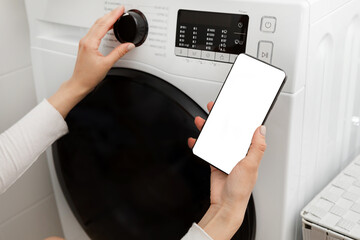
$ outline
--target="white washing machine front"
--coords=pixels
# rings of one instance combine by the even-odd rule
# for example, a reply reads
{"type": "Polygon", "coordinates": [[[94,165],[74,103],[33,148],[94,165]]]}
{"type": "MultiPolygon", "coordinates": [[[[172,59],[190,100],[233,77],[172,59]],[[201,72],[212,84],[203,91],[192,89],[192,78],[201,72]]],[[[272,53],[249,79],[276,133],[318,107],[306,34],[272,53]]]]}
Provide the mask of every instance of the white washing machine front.
{"type": "MultiPolygon", "coordinates": [[[[66,80],[71,77],[76,58],[78,42],[94,22],[105,13],[122,4],[128,9],[140,9],[149,21],[149,33],[146,42],[116,63],[103,83],[70,113],[68,119],[70,133],[55,144],[55,150],[47,152],[58,207],[65,236],[68,240],[75,239],[112,239],[111,231],[117,234],[123,233],[126,239],[139,239],[139,226],[143,227],[145,233],[155,233],[157,222],[172,233],[181,234],[201,215],[208,204],[208,166],[203,166],[202,162],[197,163],[201,172],[198,185],[187,182],[196,178],[189,169],[191,156],[183,153],[190,152],[186,147],[187,135],[196,136],[191,120],[196,115],[206,116],[205,109],[208,102],[215,99],[226,77],[237,54],[244,52],[269,62],[285,70],[289,80],[283,90],[268,120],[267,151],[260,169],[259,179],[254,191],[254,204],[256,212],[249,210],[248,222],[244,222],[243,239],[274,239],[285,240],[292,239],[295,233],[295,222],[298,206],[291,206],[292,200],[296,200],[299,177],[301,138],[304,91],[304,65],[307,31],[307,6],[304,1],[170,1],[155,1],[150,4],[146,0],[123,1],[47,0],[26,1],[30,27],[32,59],[38,100],[48,97],[66,80]],[[136,177],[130,185],[126,185],[126,176],[137,171],[135,159],[151,159],[155,164],[157,159],[166,159],[174,165],[159,164],[155,176],[147,175],[149,182],[144,181],[136,185],[136,177]],[[126,204],[134,203],[134,199],[145,200],[149,195],[161,202],[168,211],[160,212],[157,219],[169,217],[166,213],[173,213],[175,220],[163,221],[146,218],[139,222],[140,217],[155,214],[126,204]],[[161,142],[165,128],[170,135],[170,129],[181,130],[171,135],[183,140],[169,144],[170,139],[161,142]],[[175,192],[170,197],[165,194],[176,188],[186,196],[181,202],[175,192]],[[115,201],[121,199],[122,190],[133,197],[116,206],[115,201]],[[100,169],[104,181],[86,181],[87,176],[98,176],[100,169]],[[123,147],[128,144],[124,136],[136,145],[129,147],[127,153],[133,153],[133,158],[129,157],[123,147]],[[166,179],[174,185],[161,189],[157,189],[166,179]],[[187,213],[186,209],[192,209],[193,213],[183,217],[174,212],[187,213]],[[102,147],[89,144],[83,139],[91,139],[102,147]],[[178,180],[165,173],[180,173],[178,180]],[[95,191],[92,199],[87,198],[91,188],[95,191]],[[112,171],[117,169],[125,172],[116,176],[112,171]],[[144,126],[150,131],[143,140],[144,126]],[[161,153],[158,149],[170,149],[169,154],[161,153]],[[165,110],[177,109],[167,117],[165,110]],[[105,207],[95,212],[95,204],[105,207]],[[156,136],[157,140],[151,143],[151,136],[156,136]],[[112,199],[109,192],[117,192],[112,199]],[[138,152],[134,146],[143,147],[138,152]],[[181,159],[189,165],[181,165],[181,159]],[[152,156],[154,147],[158,150],[152,156]],[[108,213],[112,214],[110,219],[106,217],[108,213]],[[146,222],[151,223],[145,230],[146,222]],[[104,131],[103,126],[111,127],[104,131]],[[164,126],[155,125],[162,122],[164,126]],[[173,147],[182,145],[180,149],[173,147]]],[[[101,51],[106,54],[119,44],[110,30],[101,43],[101,51]]],[[[147,209],[156,210],[153,204],[147,209]]],[[[151,173],[139,171],[145,175],[151,173]]]]}

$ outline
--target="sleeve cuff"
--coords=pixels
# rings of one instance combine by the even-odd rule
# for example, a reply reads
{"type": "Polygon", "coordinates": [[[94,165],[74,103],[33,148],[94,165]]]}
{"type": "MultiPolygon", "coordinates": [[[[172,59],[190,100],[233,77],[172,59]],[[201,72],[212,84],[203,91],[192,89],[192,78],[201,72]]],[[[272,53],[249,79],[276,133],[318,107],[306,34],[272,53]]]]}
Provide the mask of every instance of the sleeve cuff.
{"type": "Polygon", "coordinates": [[[195,223],[193,223],[191,227],[187,233],[182,239],[183,240],[213,240],[202,228],[195,223]]]}
{"type": "Polygon", "coordinates": [[[56,132],[56,139],[59,137],[64,135],[68,133],[68,128],[67,124],[61,114],[45,99],[39,104],[39,105],[40,108],[44,108],[44,110],[40,112],[46,113],[47,115],[48,120],[54,123],[54,129],[56,132]]]}

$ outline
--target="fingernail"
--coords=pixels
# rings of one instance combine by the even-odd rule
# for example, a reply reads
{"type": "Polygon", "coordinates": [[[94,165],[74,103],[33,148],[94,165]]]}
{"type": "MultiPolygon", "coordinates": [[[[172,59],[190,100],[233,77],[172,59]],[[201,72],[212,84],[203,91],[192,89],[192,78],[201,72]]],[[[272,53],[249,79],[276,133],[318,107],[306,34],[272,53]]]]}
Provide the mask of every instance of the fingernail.
{"type": "Polygon", "coordinates": [[[266,128],[263,124],[260,128],[260,134],[265,137],[266,135],[266,128]]]}
{"type": "Polygon", "coordinates": [[[133,44],[129,44],[127,48],[128,51],[130,51],[135,48],[135,45],[133,44]]]}

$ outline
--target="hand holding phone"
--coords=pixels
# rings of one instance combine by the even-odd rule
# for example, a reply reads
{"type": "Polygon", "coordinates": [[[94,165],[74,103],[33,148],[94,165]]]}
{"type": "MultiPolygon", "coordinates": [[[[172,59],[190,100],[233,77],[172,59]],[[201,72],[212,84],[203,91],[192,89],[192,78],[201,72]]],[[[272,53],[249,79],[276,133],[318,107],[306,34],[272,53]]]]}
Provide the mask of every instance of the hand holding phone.
{"type": "MultiPolygon", "coordinates": [[[[210,195],[210,201],[211,203],[209,209],[198,224],[200,227],[214,239],[231,239],[242,224],[248,207],[249,200],[257,179],[259,166],[264,153],[266,149],[266,143],[265,139],[266,131],[266,126],[260,126],[254,133],[251,144],[247,156],[239,162],[236,165],[229,175],[211,166],[210,195]]],[[[195,117],[195,124],[200,131],[206,121],[200,117],[195,117]]],[[[188,146],[192,149],[195,143],[196,139],[192,138],[188,138],[188,146]]],[[[214,103],[210,101],[207,106],[208,110],[211,111],[214,103]]]]}
{"type": "Polygon", "coordinates": [[[217,168],[228,174],[238,162],[246,156],[250,145],[253,134],[256,128],[264,123],[282,88],[286,79],[286,74],[281,70],[258,60],[245,54],[240,54],[234,64],[218,96],[206,122],[193,148],[193,153],[217,168]]]}

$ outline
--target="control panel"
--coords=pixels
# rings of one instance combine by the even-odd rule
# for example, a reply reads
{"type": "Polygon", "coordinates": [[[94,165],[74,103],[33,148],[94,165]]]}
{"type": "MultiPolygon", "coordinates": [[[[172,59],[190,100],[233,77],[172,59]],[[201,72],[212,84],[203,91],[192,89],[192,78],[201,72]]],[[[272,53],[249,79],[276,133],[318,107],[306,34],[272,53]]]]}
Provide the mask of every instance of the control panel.
{"type": "Polygon", "coordinates": [[[183,57],[194,58],[229,63],[233,63],[238,55],[245,52],[249,19],[248,15],[207,12],[187,10],[179,10],[178,14],[176,36],[176,40],[175,55],[183,57]]]}

